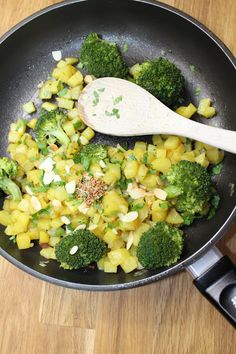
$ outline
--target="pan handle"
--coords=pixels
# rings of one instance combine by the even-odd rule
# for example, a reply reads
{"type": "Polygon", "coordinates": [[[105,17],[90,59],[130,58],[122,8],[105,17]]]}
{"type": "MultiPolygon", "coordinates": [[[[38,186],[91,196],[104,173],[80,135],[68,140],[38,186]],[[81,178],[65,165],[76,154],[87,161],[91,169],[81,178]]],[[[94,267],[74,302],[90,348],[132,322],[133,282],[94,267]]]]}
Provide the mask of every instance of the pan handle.
{"type": "Polygon", "coordinates": [[[194,278],[194,283],[197,288],[226,318],[235,328],[236,326],[236,267],[227,256],[223,256],[217,248],[214,247],[201,258],[192,264],[187,268],[194,278]]]}

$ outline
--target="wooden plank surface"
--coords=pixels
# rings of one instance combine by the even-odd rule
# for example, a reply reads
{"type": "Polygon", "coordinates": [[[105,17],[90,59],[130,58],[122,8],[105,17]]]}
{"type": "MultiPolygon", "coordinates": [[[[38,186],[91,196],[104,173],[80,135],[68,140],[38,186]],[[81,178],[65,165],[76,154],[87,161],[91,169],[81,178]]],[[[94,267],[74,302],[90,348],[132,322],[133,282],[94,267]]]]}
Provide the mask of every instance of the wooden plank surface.
{"type": "MultiPolygon", "coordinates": [[[[108,293],[101,293],[83,292],[60,288],[41,281],[28,275],[17,269],[3,259],[0,259],[0,292],[1,296],[0,313],[0,354],[127,354],[183,354],[187,353],[196,354],[236,354],[236,334],[234,330],[212,306],[193,287],[191,278],[186,272],[182,272],[172,277],[142,288],[134,289],[122,292],[108,293]]],[[[165,0],[164,2],[183,10],[199,20],[207,26],[223,40],[236,56],[236,0],[165,0]]],[[[57,2],[52,0],[0,0],[1,19],[0,24],[0,35],[21,20],[37,10],[57,2]]],[[[220,249],[236,261],[236,225],[235,223],[220,243],[220,249]]]]}

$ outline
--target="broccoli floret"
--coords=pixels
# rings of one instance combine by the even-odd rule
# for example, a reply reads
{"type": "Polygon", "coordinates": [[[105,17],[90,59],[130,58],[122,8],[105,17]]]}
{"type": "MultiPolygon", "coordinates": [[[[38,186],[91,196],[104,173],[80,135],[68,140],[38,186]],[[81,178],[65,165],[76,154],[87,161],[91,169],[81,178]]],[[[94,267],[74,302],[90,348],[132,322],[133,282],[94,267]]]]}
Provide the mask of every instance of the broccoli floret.
{"type": "Polygon", "coordinates": [[[180,99],[184,89],[184,78],[180,70],[172,63],[168,60],[161,57],[157,59],[152,61],[147,61],[139,65],[140,66],[136,65],[134,76],[136,83],[148,91],[157,98],[161,101],[168,106],[172,106],[176,104],[179,98],[180,99]]]}
{"type": "Polygon", "coordinates": [[[56,245],[55,249],[56,259],[60,262],[62,267],[66,269],[78,269],[86,266],[93,262],[99,261],[104,255],[106,251],[106,247],[105,243],[88,230],[78,230],[61,239],[61,241],[56,245]]]}
{"type": "Polygon", "coordinates": [[[66,118],[66,116],[63,112],[58,109],[51,111],[47,111],[43,109],[42,109],[40,113],[40,117],[37,121],[35,128],[35,132],[37,141],[42,145],[43,145],[47,144],[48,140],[49,139],[53,138],[61,144],[67,146],[69,143],[69,139],[65,132],[63,130],[61,125],[66,118]]]}
{"type": "Polygon", "coordinates": [[[182,252],[183,246],[183,232],[179,229],[163,221],[155,224],[154,226],[144,233],[142,235],[139,243],[137,249],[137,256],[139,261],[144,268],[149,269],[156,269],[162,267],[169,266],[177,262],[182,252]]]}
{"type": "Polygon", "coordinates": [[[0,157],[0,189],[2,189],[7,195],[11,195],[14,201],[15,200],[16,201],[21,200],[22,196],[21,191],[17,184],[12,180],[16,176],[18,167],[16,163],[16,162],[13,161],[6,157],[2,157],[1,159],[0,157]]]}
{"type": "Polygon", "coordinates": [[[105,159],[107,156],[107,148],[105,145],[101,144],[89,144],[85,146],[84,146],[74,158],[74,162],[77,163],[81,163],[86,171],[87,170],[88,170],[92,161],[99,161],[105,159]]]}
{"type": "Polygon", "coordinates": [[[200,217],[201,215],[205,215],[209,209],[209,202],[212,198],[214,189],[211,177],[206,168],[195,162],[193,162],[182,160],[173,166],[163,177],[167,184],[166,191],[169,199],[176,198],[175,208],[179,211],[184,220],[184,224],[189,225],[191,224],[196,216],[200,217]],[[176,194],[173,192],[176,191],[176,194]]]}
{"type": "Polygon", "coordinates": [[[112,77],[125,78],[128,74],[128,67],[124,63],[116,44],[102,39],[95,33],[90,33],[86,38],[81,47],[80,54],[80,59],[82,63],[89,73],[93,75],[97,78],[104,77],[112,77]]]}

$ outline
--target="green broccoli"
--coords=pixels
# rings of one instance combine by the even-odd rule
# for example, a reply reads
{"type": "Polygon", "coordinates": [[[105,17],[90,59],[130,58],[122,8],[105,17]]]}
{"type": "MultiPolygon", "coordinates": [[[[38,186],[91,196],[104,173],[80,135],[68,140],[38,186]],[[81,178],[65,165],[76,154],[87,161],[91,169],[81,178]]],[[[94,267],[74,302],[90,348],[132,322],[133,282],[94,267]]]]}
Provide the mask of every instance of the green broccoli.
{"type": "Polygon", "coordinates": [[[168,106],[174,106],[181,97],[184,90],[184,78],[181,72],[173,63],[166,59],[161,57],[151,61],[147,61],[141,64],[137,64],[130,70],[134,78],[136,83],[148,91],[157,98],[161,101],[168,106]]]}
{"type": "Polygon", "coordinates": [[[39,144],[44,145],[53,138],[61,144],[66,146],[68,145],[70,140],[66,134],[63,130],[61,125],[66,118],[66,116],[62,111],[58,109],[51,111],[47,111],[43,109],[42,109],[40,113],[40,117],[37,121],[35,128],[36,139],[39,144]]]}
{"type": "Polygon", "coordinates": [[[176,201],[175,206],[176,210],[180,213],[184,220],[184,224],[189,225],[191,224],[196,216],[200,217],[201,216],[206,215],[209,209],[209,203],[214,194],[214,190],[210,175],[207,170],[198,163],[183,160],[172,166],[170,170],[165,174],[163,176],[164,181],[166,181],[167,186],[165,190],[169,199],[175,198],[176,201]]]}
{"type": "Polygon", "coordinates": [[[74,162],[77,163],[81,163],[86,171],[88,170],[92,161],[97,161],[104,160],[107,156],[107,148],[105,145],[101,144],[89,144],[85,146],[84,146],[74,158],[74,162]]]}
{"type": "Polygon", "coordinates": [[[61,263],[61,267],[65,269],[78,269],[86,266],[92,263],[100,260],[104,255],[106,251],[106,246],[104,242],[98,238],[88,230],[78,230],[61,239],[59,243],[55,246],[55,253],[57,260],[61,263]]]}
{"type": "Polygon", "coordinates": [[[87,69],[89,73],[93,75],[97,78],[104,77],[112,77],[125,78],[128,74],[128,67],[124,63],[116,44],[102,39],[95,33],[90,33],[86,38],[81,47],[80,54],[80,59],[83,66],[87,69]]]}
{"type": "Polygon", "coordinates": [[[0,157],[0,189],[1,189],[7,194],[12,196],[13,200],[17,201],[21,200],[22,196],[20,188],[18,186],[12,179],[16,176],[18,167],[16,163],[16,162],[13,161],[6,157],[2,157],[1,159],[0,157]]]}
{"type": "Polygon", "coordinates": [[[157,268],[169,266],[177,262],[182,252],[183,246],[183,232],[179,229],[163,221],[155,224],[154,226],[144,233],[142,235],[139,243],[137,249],[137,256],[139,261],[144,268],[149,269],[157,269],[157,268]]]}

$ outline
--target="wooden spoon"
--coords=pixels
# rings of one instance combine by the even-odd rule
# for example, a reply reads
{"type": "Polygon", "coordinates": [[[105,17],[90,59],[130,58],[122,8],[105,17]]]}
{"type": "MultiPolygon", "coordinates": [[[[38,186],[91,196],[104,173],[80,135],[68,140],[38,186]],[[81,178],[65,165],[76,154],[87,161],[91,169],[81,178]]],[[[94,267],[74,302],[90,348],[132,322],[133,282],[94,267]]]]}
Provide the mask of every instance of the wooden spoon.
{"type": "Polygon", "coordinates": [[[101,78],[93,81],[87,85],[80,96],[78,103],[78,107],[81,117],[85,123],[96,131],[101,133],[118,136],[134,136],[160,134],[171,134],[191,138],[236,154],[236,132],[213,127],[189,120],[179,115],[167,107],[152,95],[148,92],[139,86],[126,80],[115,78],[101,78]]]}

